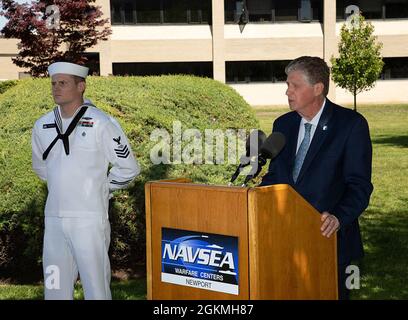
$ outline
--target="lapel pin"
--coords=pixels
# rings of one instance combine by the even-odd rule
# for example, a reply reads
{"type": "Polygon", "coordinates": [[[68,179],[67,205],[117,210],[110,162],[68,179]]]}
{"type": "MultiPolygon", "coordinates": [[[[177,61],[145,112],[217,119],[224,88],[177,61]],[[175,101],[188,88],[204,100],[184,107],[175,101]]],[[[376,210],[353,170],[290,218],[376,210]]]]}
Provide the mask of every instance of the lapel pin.
{"type": "Polygon", "coordinates": [[[323,126],[323,131],[325,131],[329,128],[326,126],[327,125],[323,126]]]}

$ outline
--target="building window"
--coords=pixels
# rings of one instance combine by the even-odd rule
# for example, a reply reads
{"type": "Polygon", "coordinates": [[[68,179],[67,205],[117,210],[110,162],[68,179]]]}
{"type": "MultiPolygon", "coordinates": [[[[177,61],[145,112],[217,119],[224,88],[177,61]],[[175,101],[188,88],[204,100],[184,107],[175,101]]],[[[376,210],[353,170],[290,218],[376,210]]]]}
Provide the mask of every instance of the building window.
{"type": "Polygon", "coordinates": [[[385,19],[408,18],[408,0],[337,0],[336,3],[337,16],[337,20],[343,20],[347,19],[346,8],[351,5],[356,5],[362,13],[366,19],[385,19]]]}
{"type": "Polygon", "coordinates": [[[18,72],[18,79],[23,79],[30,78],[32,77],[30,73],[26,72],[18,72]]]}
{"type": "Polygon", "coordinates": [[[248,17],[248,22],[255,23],[270,22],[288,22],[299,21],[303,22],[318,21],[323,22],[323,0],[224,0],[225,20],[226,23],[238,23],[244,7],[245,13],[248,17]]]}
{"type": "Polygon", "coordinates": [[[124,23],[126,24],[130,24],[135,22],[135,15],[136,11],[135,10],[134,3],[130,2],[125,2],[124,5],[124,23]]]}
{"type": "Polygon", "coordinates": [[[161,63],[113,63],[113,74],[123,76],[149,76],[166,75],[185,74],[211,78],[213,77],[213,67],[212,62],[163,62],[161,63]]]}
{"type": "Polygon", "coordinates": [[[166,0],[168,1],[164,1],[164,22],[167,23],[175,23],[183,21],[186,22],[187,20],[188,1],[186,0],[166,0]]]}
{"type": "Polygon", "coordinates": [[[226,62],[226,83],[240,83],[263,82],[282,82],[286,81],[285,67],[289,64],[290,60],[283,60],[279,61],[234,61],[226,62]]]}
{"type": "Polygon", "coordinates": [[[250,1],[246,1],[247,5],[247,8],[250,22],[268,22],[272,21],[272,16],[273,10],[272,1],[252,0],[250,1]]]}
{"type": "Polygon", "coordinates": [[[160,1],[140,0],[136,0],[138,1],[132,1],[135,3],[137,20],[135,23],[143,24],[146,23],[146,24],[153,23],[160,23],[162,20],[162,14],[161,5],[160,1]]]}
{"type": "Polygon", "coordinates": [[[408,18],[408,0],[395,0],[393,1],[386,1],[385,4],[385,17],[388,18],[408,18]]]}
{"type": "Polygon", "coordinates": [[[122,16],[121,3],[118,1],[111,1],[111,18],[112,24],[122,23],[122,16]]]}
{"type": "Polygon", "coordinates": [[[190,24],[191,23],[207,23],[211,24],[212,18],[212,9],[211,0],[210,1],[204,0],[205,1],[196,0],[194,1],[190,1],[189,3],[189,7],[187,12],[188,14],[187,18],[190,24]]]}
{"type": "Polygon", "coordinates": [[[187,24],[191,23],[196,24],[210,24],[212,15],[211,12],[211,0],[111,0],[111,16],[112,24],[126,24],[130,25],[135,24],[187,24]]]}
{"type": "Polygon", "coordinates": [[[408,57],[399,57],[395,58],[383,58],[384,66],[382,72],[380,76],[380,79],[384,80],[399,79],[408,79],[408,57]]]}
{"type": "Polygon", "coordinates": [[[290,0],[286,1],[275,1],[275,17],[276,21],[297,21],[298,17],[299,2],[296,0],[290,0]]]}
{"type": "Polygon", "coordinates": [[[86,52],[82,54],[86,59],[86,65],[89,69],[88,75],[99,76],[100,74],[100,54],[97,52],[86,52]]]}

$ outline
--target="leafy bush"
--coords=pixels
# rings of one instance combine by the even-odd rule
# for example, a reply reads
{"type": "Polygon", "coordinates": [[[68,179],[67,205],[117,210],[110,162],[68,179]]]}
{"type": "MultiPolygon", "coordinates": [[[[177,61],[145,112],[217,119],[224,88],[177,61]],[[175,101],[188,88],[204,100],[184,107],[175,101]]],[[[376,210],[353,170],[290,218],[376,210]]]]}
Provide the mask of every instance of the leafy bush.
{"type": "MultiPolygon", "coordinates": [[[[204,135],[204,129],[249,129],[258,127],[258,123],[253,112],[245,101],[231,88],[214,80],[187,76],[162,76],[160,77],[90,77],[87,81],[86,97],[102,110],[112,115],[120,122],[130,141],[132,148],[142,167],[142,172],[129,189],[116,192],[110,207],[110,218],[112,226],[111,258],[112,268],[132,268],[145,261],[145,232],[144,185],[146,181],[179,177],[186,177],[198,182],[216,184],[226,184],[236,165],[226,163],[221,165],[153,164],[150,159],[150,151],[158,142],[150,140],[150,134],[157,128],[164,128],[171,134],[173,130],[173,121],[180,121],[183,129],[196,128],[204,135]]],[[[43,212],[47,189],[31,170],[31,147],[30,143],[31,131],[35,120],[53,108],[49,79],[25,79],[0,96],[0,227],[0,272],[2,276],[15,277],[33,274],[37,279],[41,277],[41,259],[43,228],[43,212]]]]}
{"type": "Polygon", "coordinates": [[[5,92],[10,88],[16,85],[19,82],[16,80],[8,80],[6,81],[0,81],[0,94],[3,94],[5,92]]]}

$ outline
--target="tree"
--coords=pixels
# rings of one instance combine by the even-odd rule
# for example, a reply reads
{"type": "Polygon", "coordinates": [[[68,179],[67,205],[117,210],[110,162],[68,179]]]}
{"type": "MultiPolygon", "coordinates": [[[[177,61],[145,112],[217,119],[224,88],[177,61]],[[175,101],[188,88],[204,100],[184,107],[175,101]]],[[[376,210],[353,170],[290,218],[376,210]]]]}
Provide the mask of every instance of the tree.
{"type": "Polygon", "coordinates": [[[1,0],[2,14],[9,20],[1,31],[5,38],[15,38],[20,40],[18,57],[12,58],[13,63],[22,68],[27,68],[32,76],[45,76],[48,65],[56,61],[70,61],[75,63],[84,64],[87,60],[83,55],[86,49],[96,45],[99,40],[106,40],[111,33],[110,27],[105,25],[109,19],[102,19],[102,12],[98,6],[92,5],[96,0],[77,0],[73,1],[57,0],[35,0],[30,3],[19,4],[11,0],[1,0]]]}
{"type": "Polygon", "coordinates": [[[384,64],[380,52],[383,44],[376,42],[377,37],[373,35],[374,29],[372,23],[367,23],[361,14],[356,14],[351,23],[345,23],[341,29],[341,39],[339,43],[339,58],[331,57],[332,69],[332,76],[334,83],[352,93],[354,97],[354,110],[357,111],[356,100],[357,94],[370,89],[374,86],[376,81],[379,77],[384,64]]]}

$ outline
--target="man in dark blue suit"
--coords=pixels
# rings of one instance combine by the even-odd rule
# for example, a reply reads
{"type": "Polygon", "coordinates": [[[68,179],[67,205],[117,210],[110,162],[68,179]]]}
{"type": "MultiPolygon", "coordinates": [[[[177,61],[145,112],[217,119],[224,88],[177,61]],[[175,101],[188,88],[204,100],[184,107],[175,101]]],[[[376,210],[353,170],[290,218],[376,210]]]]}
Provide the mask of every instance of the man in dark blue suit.
{"type": "Polygon", "coordinates": [[[283,150],[270,164],[268,172],[263,178],[261,185],[280,184],[289,184],[322,214],[321,233],[327,238],[337,231],[338,243],[338,261],[339,299],[348,299],[349,291],[346,287],[346,268],[351,262],[363,256],[363,247],[358,222],[358,218],[367,207],[373,188],[371,181],[372,149],[368,124],[364,117],[355,111],[338,106],[327,99],[330,71],[326,63],[321,58],[304,56],[294,60],[286,67],[288,103],[292,111],[276,119],[273,125],[273,131],[280,132],[285,135],[287,143],[283,150]]]}

